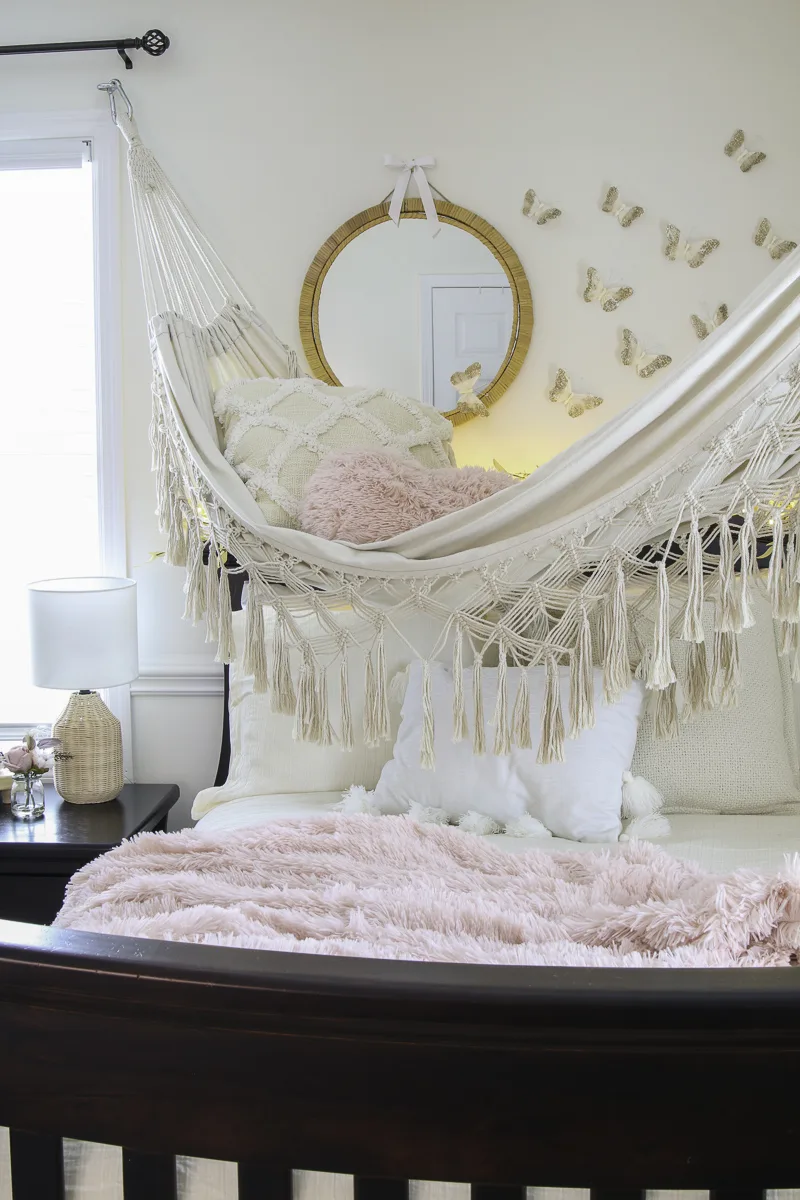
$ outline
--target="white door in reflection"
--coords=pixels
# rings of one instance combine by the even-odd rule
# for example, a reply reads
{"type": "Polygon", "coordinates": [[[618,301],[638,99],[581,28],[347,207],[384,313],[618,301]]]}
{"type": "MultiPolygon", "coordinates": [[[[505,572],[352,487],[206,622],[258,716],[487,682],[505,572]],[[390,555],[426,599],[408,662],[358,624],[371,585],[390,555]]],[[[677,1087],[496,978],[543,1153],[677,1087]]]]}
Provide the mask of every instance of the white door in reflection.
{"type": "Polygon", "coordinates": [[[420,277],[420,314],[421,400],[443,411],[449,411],[456,407],[458,395],[450,380],[454,372],[463,370],[476,361],[481,362],[482,372],[474,391],[479,392],[488,386],[498,373],[507,354],[512,333],[513,313],[512,293],[504,274],[478,274],[424,275],[420,277]]]}

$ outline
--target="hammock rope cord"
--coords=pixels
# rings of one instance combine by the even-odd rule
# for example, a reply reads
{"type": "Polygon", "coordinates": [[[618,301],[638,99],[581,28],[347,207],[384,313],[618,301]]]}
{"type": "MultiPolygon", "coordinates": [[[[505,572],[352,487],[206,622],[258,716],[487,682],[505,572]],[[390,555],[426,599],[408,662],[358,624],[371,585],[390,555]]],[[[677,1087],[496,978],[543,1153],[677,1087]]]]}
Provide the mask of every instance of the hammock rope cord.
{"type": "MultiPolygon", "coordinates": [[[[352,746],[350,688],[359,684],[347,655],[357,646],[365,657],[365,740],[370,746],[390,737],[385,641],[389,631],[428,667],[434,659],[452,661],[456,677],[453,737],[470,739],[477,754],[531,744],[527,678],[515,698],[506,696],[506,665],[547,668],[539,753],[542,763],[563,759],[564,739],[594,724],[592,667],[602,666],[605,702],[614,702],[637,676],[656,697],[656,721],[662,736],[674,736],[678,728],[677,686],[683,686],[686,712],[734,703],[739,682],[738,636],[752,624],[751,589],[764,586],[757,545],[774,544],[766,587],[793,678],[800,681],[800,565],[798,517],[800,428],[800,250],[779,267],[780,277],[709,338],[681,376],[524,481],[456,517],[441,519],[444,543],[419,532],[377,549],[346,547],[266,524],[250,493],[224,458],[213,412],[213,392],[231,378],[300,376],[296,354],[272,332],[201,231],[150,151],[141,142],[132,118],[117,121],[126,139],[134,219],[150,329],[153,370],[152,443],[160,525],[166,536],[166,560],[187,567],[185,617],[205,622],[219,660],[229,662],[235,653],[229,575],[243,571],[249,580],[244,661],[276,711],[294,714],[296,738],[352,746]],[[592,478],[614,478],[614,484],[585,504],[556,480],[558,467],[592,478]],[[480,680],[483,666],[499,661],[497,706],[484,715],[480,680]],[[341,729],[328,719],[328,679],[340,679],[341,729]],[[689,644],[685,677],[678,681],[671,648],[677,638],[689,644]],[[432,633],[425,646],[409,640],[410,621],[421,613],[432,633]],[[471,711],[466,711],[460,668],[474,662],[471,711]],[[569,667],[569,720],[563,729],[560,666],[569,667]],[[713,642],[706,647],[702,617],[706,602],[715,602],[713,642]],[[275,610],[268,646],[262,605],[275,610]],[[453,528],[458,534],[452,554],[441,550],[453,528]]],[[[426,711],[422,762],[433,767],[433,712],[426,711]]]]}

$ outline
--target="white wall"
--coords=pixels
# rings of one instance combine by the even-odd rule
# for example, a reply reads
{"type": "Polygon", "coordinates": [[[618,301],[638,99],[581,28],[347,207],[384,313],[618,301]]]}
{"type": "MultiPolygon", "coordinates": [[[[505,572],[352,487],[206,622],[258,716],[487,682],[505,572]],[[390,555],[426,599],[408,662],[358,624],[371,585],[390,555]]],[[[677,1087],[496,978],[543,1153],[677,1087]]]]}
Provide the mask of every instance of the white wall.
{"type": "MultiPolygon", "coordinates": [[[[302,278],[319,245],[344,219],[384,197],[392,182],[381,156],[433,153],[439,161],[431,176],[449,198],[482,214],[509,239],[529,271],[537,320],[525,370],[486,422],[474,421],[456,432],[459,461],[487,462],[495,455],[512,470],[538,463],[652,387],[619,365],[615,353],[619,327],[629,323],[648,345],[680,358],[696,346],[687,315],[699,304],[737,303],[770,269],[769,258],[751,244],[752,228],[763,213],[787,236],[800,234],[800,167],[795,126],[800,90],[796,61],[800,12],[794,0],[609,0],[497,0],[405,0],[401,5],[362,0],[238,0],[223,7],[217,0],[83,0],[78,4],[41,0],[29,5],[4,5],[2,39],[9,43],[139,34],[156,24],[174,39],[163,60],[136,54],[134,71],[126,73],[113,53],[4,59],[0,80],[0,111],[79,109],[107,103],[94,84],[114,74],[126,77],[143,134],[236,274],[282,335],[299,346],[296,312],[302,278]],[[716,235],[723,247],[697,272],[660,254],[661,224],[668,219],[695,236],[716,235]],[[603,408],[574,422],[545,398],[556,364],[607,399],[603,408]],[[615,316],[580,301],[582,276],[589,262],[608,278],[632,284],[638,292],[615,316]],[[648,214],[626,232],[598,210],[605,185],[614,182],[648,214]],[[749,175],[741,175],[721,149],[739,124],[770,157],[749,175]],[[562,220],[539,229],[520,216],[521,196],[530,185],[565,211],[562,220]]],[[[133,702],[138,779],[177,779],[187,797],[208,781],[218,741],[219,702],[215,669],[201,633],[182,623],[181,572],[146,562],[158,546],[148,445],[149,369],[138,278],[126,207],[123,265],[126,479],[130,572],[140,581],[141,657],[148,673],[133,702]]]]}

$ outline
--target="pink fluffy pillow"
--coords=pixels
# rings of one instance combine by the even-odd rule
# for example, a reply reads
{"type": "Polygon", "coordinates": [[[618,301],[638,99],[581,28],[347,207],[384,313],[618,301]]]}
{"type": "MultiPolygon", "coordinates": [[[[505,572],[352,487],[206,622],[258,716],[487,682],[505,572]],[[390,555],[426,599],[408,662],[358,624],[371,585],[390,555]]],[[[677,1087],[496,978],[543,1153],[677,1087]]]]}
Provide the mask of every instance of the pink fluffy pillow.
{"type": "Polygon", "coordinates": [[[361,544],[381,541],[449,513],[469,506],[515,483],[512,476],[478,467],[427,468],[412,458],[377,450],[354,450],[329,454],[321,462],[308,482],[300,515],[300,525],[303,530],[327,539],[361,544]]]}

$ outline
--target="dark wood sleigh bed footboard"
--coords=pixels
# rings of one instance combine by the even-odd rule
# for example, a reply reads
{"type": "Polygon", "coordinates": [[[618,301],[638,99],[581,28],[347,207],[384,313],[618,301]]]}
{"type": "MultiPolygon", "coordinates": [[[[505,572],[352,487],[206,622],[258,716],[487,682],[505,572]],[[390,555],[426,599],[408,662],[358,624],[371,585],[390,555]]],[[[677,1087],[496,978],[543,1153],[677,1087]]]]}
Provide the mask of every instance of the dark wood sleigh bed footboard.
{"type": "Polygon", "coordinates": [[[174,1196],[174,1153],[239,1161],[240,1200],[289,1200],[292,1167],[355,1174],[357,1200],[399,1200],[409,1178],[472,1182],[478,1200],[512,1199],[523,1185],[588,1187],[618,1197],[649,1188],[707,1188],[741,1197],[799,1183],[800,972],[790,969],[715,971],[514,968],[326,958],[117,938],[0,921],[0,1124],[10,1125],[14,1200],[49,1200],[59,1194],[60,1136],[128,1147],[125,1159],[125,1200],[174,1196]]]}

